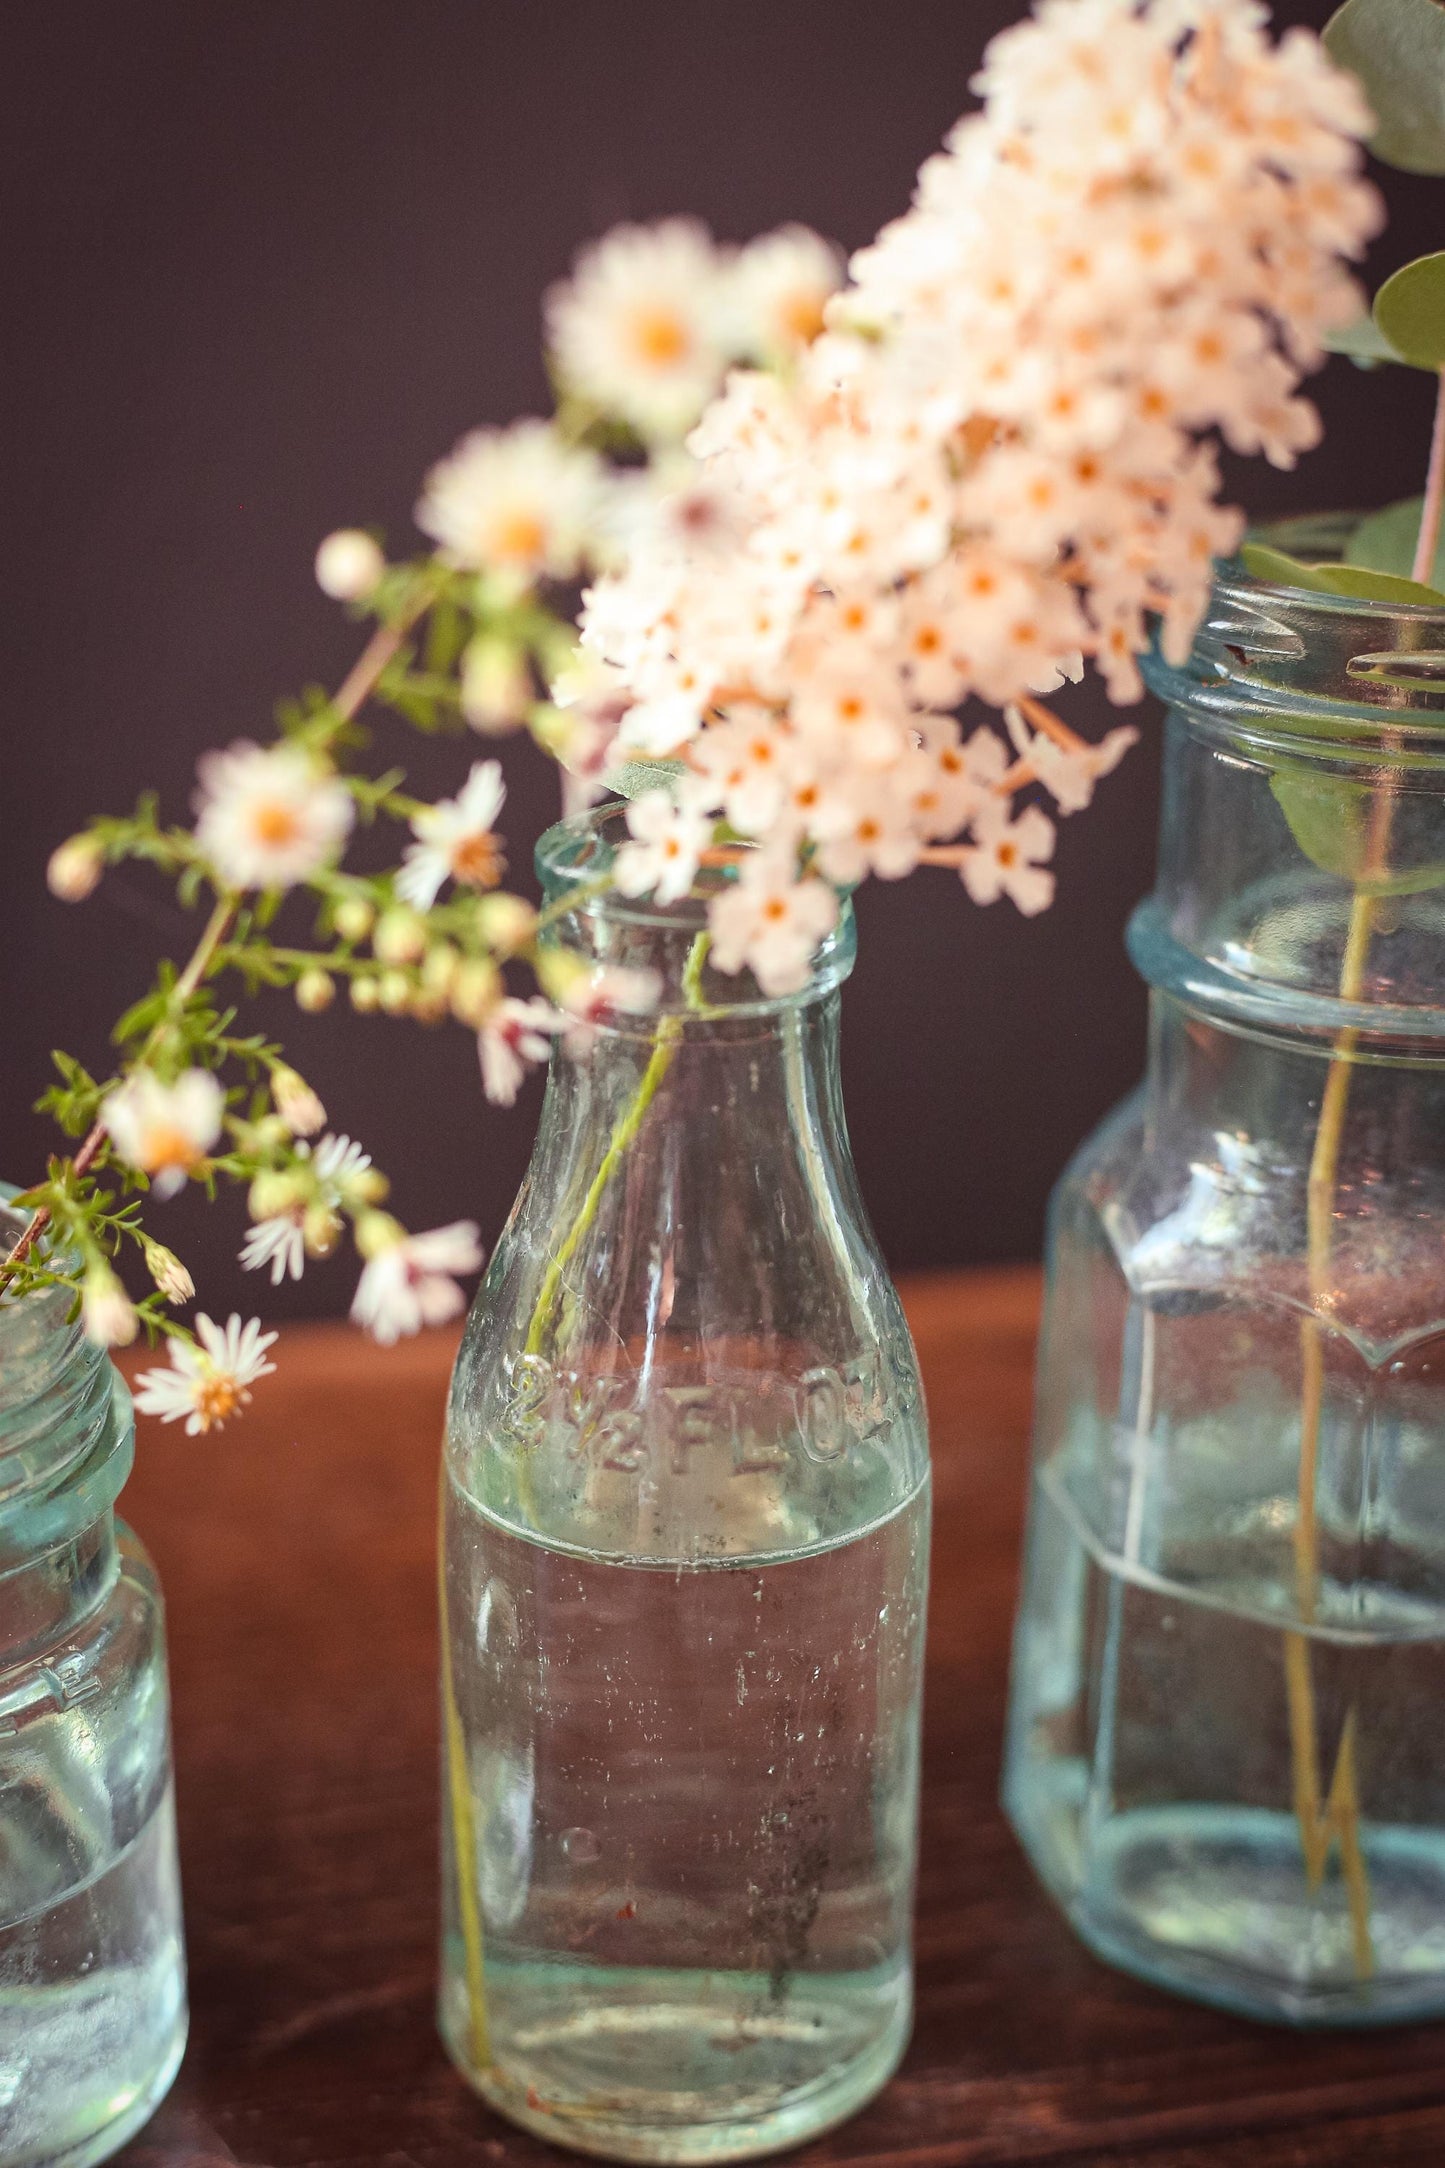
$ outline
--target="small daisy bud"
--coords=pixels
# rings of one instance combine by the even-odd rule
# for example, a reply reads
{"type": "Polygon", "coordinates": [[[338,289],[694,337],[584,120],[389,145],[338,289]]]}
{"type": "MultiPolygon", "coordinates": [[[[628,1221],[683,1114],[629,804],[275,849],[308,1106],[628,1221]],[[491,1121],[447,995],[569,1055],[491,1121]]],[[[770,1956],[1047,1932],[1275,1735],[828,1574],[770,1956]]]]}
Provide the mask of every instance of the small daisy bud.
{"type": "Polygon", "coordinates": [[[411,1004],[413,988],[412,982],[405,972],[400,970],[388,970],[382,975],[378,989],[379,1006],[388,1014],[397,1015],[406,1013],[411,1004]]]}
{"type": "Polygon", "coordinates": [[[192,1277],[179,1258],[167,1246],[143,1236],[143,1248],[146,1265],[154,1284],[172,1305],[184,1304],[195,1296],[195,1286],[192,1277]]]}
{"type": "Polygon", "coordinates": [[[344,940],[356,943],[366,938],[375,922],[376,913],[372,904],[362,896],[348,896],[335,907],[335,927],[344,940]]]}
{"type": "Polygon", "coordinates": [[[386,911],[376,925],[372,945],[378,960],[384,964],[394,966],[419,962],[426,952],[427,940],[425,924],[418,914],[404,907],[397,907],[386,911]]]}
{"type": "Polygon", "coordinates": [[[325,1258],[334,1252],[342,1231],[342,1222],[336,1213],[328,1207],[318,1204],[308,1209],[303,1220],[303,1239],[307,1253],[314,1258],[325,1258]]]}
{"type": "Polygon", "coordinates": [[[319,1013],[330,1007],[335,997],[335,983],[329,974],[318,967],[304,971],[296,983],[295,998],[299,1008],[308,1013],[319,1013]]]}
{"type": "Polygon", "coordinates": [[[97,839],[87,833],[74,835],[52,853],[47,866],[47,884],[55,897],[68,902],[79,902],[90,896],[98,884],[105,865],[104,849],[97,839]]]}
{"type": "Polygon", "coordinates": [[[138,1321],[136,1310],[118,1277],[105,1262],[97,1261],[87,1269],[82,1290],[82,1320],[85,1332],[92,1341],[105,1347],[128,1345],[136,1336],[138,1321]]]}
{"type": "Polygon", "coordinates": [[[345,1193],[348,1199],[355,1204],[376,1205],[383,1201],[389,1192],[390,1185],[387,1177],[377,1167],[367,1167],[350,1177],[345,1186],[345,1193]]]}
{"type": "Polygon", "coordinates": [[[521,727],[536,695],[525,655],[510,641],[492,633],[474,637],[463,656],[459,699],[464,717],[482,735],[504,735],[521,727]]]}
{"type": "Polygon", "coordinates": [[[369,1261],[405,1238],[405,1230],[392,1216],[375,1210],[365,1212],[355,1221],[354,1236],[356,1248],[363,1258],[369,1261]]]}
{"type": "Polygon", "coordinates": [[[427,1025],[433,1025],[442,1021],[448,1013],[448,1003],[445,994],[418,988],[412,996],[409,1008],[410,1015],[417,1021],[427,1025]]]}
{"type": "Polygon", "coordinates": [[[359,975],[352,980],[350,990],[351,1004],[357,1012],[370,1013],[376,1010],[379,1004],[379,987],[376,979],[366,975],[359,975]]]}
{"type": "Polygon", "coordinates": [[[342,529],[327,536],[318,549],[315,561],[315,577],[323,592],[337,601],[357,601],[372,593],[385,573],[386,563],[383,553],[373,538],[362,530],[342,529]]]}
{"type": "Polygon", "coordinates": [[[507,892],[498,892],[480,899],[476,908],[476,922],[480,936],[487,945],[505,953],[513,953],[527,945],[534,935],[537,913],[525,899],[507,892]]]}
{"type": "Polygon", "coordinates": [[[281,1151],[289,1146],[292,1140],[292,1134],[288,1126],[278,1113],[268,1113],[250,1128],[247,1140],[250,1149],[260,1156],[266,1156],[281,1151]]]}
{"type": "Polygon", "coordinates": [[[252,1181],[248,1195],[248,1210],[252,1221],[261,1221],[293,1211],[305,1198],[309,1185],[306,1177],[294,1169],[261,1170],[252,1181]]]}
{"type": "Polygon", "coordinates": [[[294,1069],[282,1064],[273,1070],[271,1076],[271,1091],[276,1110],[293,1136],[310,1137],[322,1129],[326,1120],[325,1108],[316,1093],[294,1069]]]}
{"type": "Polygon", "coordinates": [[[461,962],[460,952],[447,941],[438,941],[429,951],[422,965],[421,974],[422,985],[427,992],[445,998],[449,993],[461,962]]]}
{"type": "Polygon", "coordinates": [[[453,1015],[462,1023],[478,1029],[502,993],[502,979],[495,966],[486,959],[467,959],[460,965],[451,988],[450,1001],[453,1015]]]}

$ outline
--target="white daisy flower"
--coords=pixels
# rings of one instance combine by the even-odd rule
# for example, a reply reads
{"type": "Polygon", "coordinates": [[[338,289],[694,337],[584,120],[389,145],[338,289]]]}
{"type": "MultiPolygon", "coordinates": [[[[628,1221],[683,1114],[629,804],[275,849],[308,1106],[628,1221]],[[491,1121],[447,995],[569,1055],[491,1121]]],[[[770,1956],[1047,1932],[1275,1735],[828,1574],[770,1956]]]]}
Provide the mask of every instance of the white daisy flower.
{"type": "Polygon", "coordinates": [[[465,886],[482,889],[495,887],[506,867],[493,825],[507,795],[498,761],[475,762],[464,786],[455,799],[443,800],[413,816],[410,827],[419,841],[407,847],[396,883],[397,894],[420,911],[430,908],[448,877],[465,886]]]}
{"type": "Polygon", "coordinates": [[[287,1212],[257,1222],[249,1227],[239,1256],[244,1270],[258,1270],[269,1265],[271,1284],[275,1287],[288,1277],[299,1281],[304,1271],[305,1251],[302,1214],[287,1212]]]}
{"type": "Polygon", "coordinates": [[[730,353],[728,272],[730,260],[698,222],[672,218],[651,227],[622,224],[578,257],[571,280],[552,287],[545,303],[547,339],[554,365],[566,389],[628,423],[646,439],[678,439],[690,428],[720,384],[730,353]]]}
{"type": "Polygon", "coordinates": [[[217,1080],[207,1072],[193,1067],[166,1085],[151,1070],[141,1069],[105,1097],[101,1109],[101,1120],[121,1158],[150,1176],[157,1198],[173,1196],[204,1161],[220,1136],[225,1097],[217,1080]]]}
{"type": "MultiPolygon", "coordinates": [[[[357,1179],[372,1167],[371,1157],[360,1144],[343,1135],[327,1134],[311,1150],[303,1144],[297,1157],[312,1179],[312,1191],[282,1211],[258,1220],[249,1227],[239,1258],[245,1270],[257,1270],[269,1266],[273,1287],[288,1277],[299,1281],[303,1274],[307,1252],[308,1216],[317,1213],[335,1215],[345,1203],[357,1201],[347,1195],[357,1179]]],[[[312,1253],[317,1253],[313,1230],[312,1253]]]]}
{"type": "Polygon", "coordinates": [[[398,1234],[365,1265],[351,1311],[352,1318],[384,1346],[415,1333],[424,1325],[439,1325],[463,1311],[466,1296],[454,1277],[479,1270],[483,1258],[475,1223],[465,1221],[417,1235],[398,1234]]]}
{"type": "Polygon", "coordinates": [[[733,296],[741,340],[748,352],[767,362],[786,361],[812,342],[823,330],[826,304],[843,283],[843,262],[839,251],[810,228],[793,223],[752,242],[739,253],[733,272],[733,296]]]}
{"type": "Polygon", "coordinates": [[[603,473],[595,454],[562,444],[549,422],[528,418],[503,429],[480,429],[463,438],[452,454],[429,471],[415,516],[418,524],[455,562],[499,575],[517,586],[530,586],[543,576],[565,580],[577,574],[602,505],[603,473]]]}
{"type": "Polygon", "coordinates": [[[251,1402],[250,1385],[276,1368],[263,1357],[278,1335],[263,1332],[255,1318],[244,1323],[233,1313],[224,1330],[204,1315],[196,1319],[197,1344],[173,1338],[168,1349],[171,1368],[145,1372],[136,1380],[136,1409],[169,1423],[184,1418],[187,1434],[198,1435],[220,1426],[251,1402]]]}
{"type": "Polygon", "coordinates": [[[539,995],[527,1000],[506,996],[489,1011],[479,1030],[478,1047],[485,1094],[490,1102],[508,1107],[514,1103],[528,1066],[548,1059],[552,1036],[566,1024],[566,1018],[539,995]]]}
{"type": "Polygon", "coordinates": [[[196,839],[224,884],[232,888],[281,889],[305,881],[335,860],[352,828],[354,813],[351,797],[334,773],[318,767],[299,747],[284,743],[265,749],[241,740],[224,752],[209,753],[197,766],[202,788],[196,798],[196,839]]]}

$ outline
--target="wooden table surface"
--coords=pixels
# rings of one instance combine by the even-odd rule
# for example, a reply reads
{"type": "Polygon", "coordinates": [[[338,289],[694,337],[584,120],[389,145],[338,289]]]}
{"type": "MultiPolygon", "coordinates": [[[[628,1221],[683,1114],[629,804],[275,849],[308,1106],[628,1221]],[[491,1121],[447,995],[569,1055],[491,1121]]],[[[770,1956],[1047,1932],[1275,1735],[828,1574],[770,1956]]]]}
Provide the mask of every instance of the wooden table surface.
{"type": "MultiPolygon", "coordinates": [[[[247,1420],[208,1442],[148,1423],[124,1508],[155,1554],[169,1600],[181,1833],[193,2005],[191,2044],[173,2095],[121,2159],[125,2168],[241,2163],[257,2168],[446,2168],[572,2160],[496,2119],[456,2079],[433,2033],[437,1788],[433,1533],[438,1438],[454,1336],[438,1333],[381,1353],[341,1326],[289,1331],[280,1374],[263,1382],[247,1420]]],[[[916,2032],[899,2076],[857,2119],[794,2157],[801,2163],[1146,2163],[1151,2168],[1379,2168],[1445,2162],[1445,2027],[1308,2037],[1256,2027],[1172,1999],[1105,1969],[1082,1949],[1035,1885],[995,1801],[1014,1595],[1038,1280],[1029,1271],[915,1279],[903,1288],[928,1387],[938,1484],[927,1708],[916,2032]]]]}

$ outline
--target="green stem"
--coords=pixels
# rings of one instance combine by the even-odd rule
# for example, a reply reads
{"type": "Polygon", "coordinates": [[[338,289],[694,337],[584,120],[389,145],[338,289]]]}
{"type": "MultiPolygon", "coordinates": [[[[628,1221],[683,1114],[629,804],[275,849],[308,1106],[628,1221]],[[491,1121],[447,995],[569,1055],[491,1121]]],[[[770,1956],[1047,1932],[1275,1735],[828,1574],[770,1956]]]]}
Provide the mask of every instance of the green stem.
{"type": "MultiPolygon", "coordinates": [[[[664,1017],[656,1034],[653,1050],[633,1098],[616,1122],[610,1143],[569,1231],[550,1262],[543,1279],[525,1343],[526,1354],[539,1354],[565,1270],[595,1219],[604,1194],[641,1127],[674,1058],[682,1029],[682,1015],[664,1017]]],[[[705,1013],[700,994],[700,978],[711,937],[705,930],[694,939],[683,973],[683,989],[690,1010],[699,1015],[705,1013]]]]}

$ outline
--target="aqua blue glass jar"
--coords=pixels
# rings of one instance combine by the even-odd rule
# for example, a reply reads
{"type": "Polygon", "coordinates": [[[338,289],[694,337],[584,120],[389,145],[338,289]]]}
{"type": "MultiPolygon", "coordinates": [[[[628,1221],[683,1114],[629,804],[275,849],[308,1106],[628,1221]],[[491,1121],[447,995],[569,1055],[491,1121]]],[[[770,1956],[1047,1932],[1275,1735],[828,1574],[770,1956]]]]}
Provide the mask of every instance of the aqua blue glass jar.
{"type": "Polygon", "coordinates": [[[657,1011],[611,1019],[556,1046],[532,1165],[467,1326],[451,1392],[444,1489],[446,1816],[440,2025],[457,2066],[496,2108],[555,2141],[621,2160],[730,2160],[797,2143],[852,2112],[887,2080],[911,2025],[911,1929],[929,1496],[924,1409],[911,1342],[857,1191],[839,1097],[839,986],[853,960],[851,915],[825,944],[805,989],[783,1000],[707,965],[705,897],[728,873],[708,873],[680,904],[627,901],[605,885],[623,821],[615,807],[550,831],[537,854],[561,956],[656,975],[657,1011]]]}
{"type": "Polygon", "coordinates": [[[1260,2018],[1351,2024],[1445,2013],[1445,1090],[1445,615],[1257,586],[1236,570],[1222,576],[1188,665],[1147,671],[1169,710],[1158,889],[1131,924],[1130,952],[1152,990],[1146,1082],[1079,1152],[1052,1201],[1026,1570],[1015,1648],[1004,1797],[1035,1868],[1096,1952],[1162,1985],[1260,2018]]]}
{"type": "MultiPolygon", "coordinates": [[[[137,1541],[116,1519],[113,1506],[132,1464],[134,1426],[129,1396],[111,1361],[65,1318],[71,1296],[60,1287],[0,1304],[0,2168],[82,2168],[113,2153],[146,2120],[171,2083],[186,2041],[186,1997],[175,1836],[162,1606],[154,1571],[137,1541]]],[[[0,1243],[11,1243],[25,1222],[0,1204],[0,1243]]]]}

